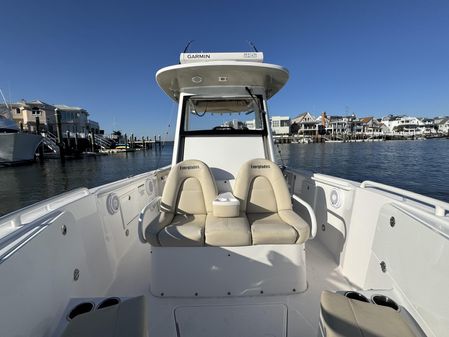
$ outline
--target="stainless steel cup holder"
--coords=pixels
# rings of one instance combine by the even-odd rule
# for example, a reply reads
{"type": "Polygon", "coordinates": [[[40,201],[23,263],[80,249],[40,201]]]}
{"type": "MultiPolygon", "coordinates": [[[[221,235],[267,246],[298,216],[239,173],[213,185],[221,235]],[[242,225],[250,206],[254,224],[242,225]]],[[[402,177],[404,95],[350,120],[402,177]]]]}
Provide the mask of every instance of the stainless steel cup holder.
{"type": "Polygon", "coordinates": [[[356,300],[363,302],[369,303],[370,302],[369,299],[362,294],[358,292],[354,291],[346,291],[348,292],[344,293],[344,296],[351,299],[356,300]]]}
{"type": "Polygon", "coordinates": [[[94,304],[91,302],[82,302],[77,305],[71,310],[67,316],[67,320],[71,320],[76,317],[82,314],[88,313],[94,309],[94,304]]]}
{"type": "Polygon", "coordinates": [[[372,296],[372,301],[373,303],[378,305],[387,307],[391,308],[396,311],[399,311],[399,307],[398,305],[395,301],[388,297],[383,295],[376,295],[372,296]]]}
{"type": "Polygon", "coordinates": [[[105,298],[102,302],[100,302],[97,308],[98,309],[102,309],[107,307],[111,307],[112,306],[117,305],[120,303],[120,299],[116,297],[105,298]]]}

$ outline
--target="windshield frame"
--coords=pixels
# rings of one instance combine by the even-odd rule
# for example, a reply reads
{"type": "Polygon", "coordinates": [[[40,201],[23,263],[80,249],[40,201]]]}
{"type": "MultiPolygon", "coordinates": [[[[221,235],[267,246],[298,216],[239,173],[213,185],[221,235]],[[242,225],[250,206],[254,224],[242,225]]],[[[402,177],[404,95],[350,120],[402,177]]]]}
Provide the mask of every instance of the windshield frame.
{"type": "Polygon", "coordinates": [[[182,97],[183,98],[180,131],[180,135],[184,136],[207,135],[261,135],[266,136],[268,133],[266,121],[266,113],[259,108],[255,110],[255,114],[260,114],[260,118],[263,126],[259,129],[254,130],[254,129],[220,129],[212,130],[214,129],[206,130],[186,130],[186,117],[188,112],[187,105],[192,98],[216,100],[256,99],[258,100],[255,103],[256,107],[264,107],[262,95],[254,95],[254,97],[247,95],[227,97],[208,96],[192,95],[182,97]]]}

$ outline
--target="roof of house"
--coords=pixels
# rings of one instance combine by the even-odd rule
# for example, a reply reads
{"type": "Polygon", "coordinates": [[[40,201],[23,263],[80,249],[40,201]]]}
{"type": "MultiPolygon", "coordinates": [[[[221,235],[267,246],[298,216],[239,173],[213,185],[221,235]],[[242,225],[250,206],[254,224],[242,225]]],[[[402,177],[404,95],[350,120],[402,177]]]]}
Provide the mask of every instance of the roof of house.
{"type": "Polygon", "coordinates": [[[372,119],[373,121],[373,117],[365,117],[358,119],[363,123],[369,123],[372,119]]]}
{"type": "Polygon", "coordinates": [[[441,120],[436,123],[436,124],[441,125],[448,123],[449,123],[449,117],[445,117],[447,118],[442,118],[441,120]]]}
{"type": "Polygon", "coordinates": [[[24,99],[20,100],[20,101],[10,104],[12,107],[25,106],[44,106],[53,107],[53,105],[52,105],[40,100],[35,100],[27,101],[24,99]]]}
{"type": "Polygon", "coordinates": [[[70,106],[69,106],[62,104],[55,104],[54,106],[62,110],[86,110],[80,107],[70,106]]]}
{"type": "Polygon", "coordinates": [[[297,122],[301,122],[308,114],[315,122],[316,119],[312,114],[308,112],[303,112],[305,113],[300,114],[297,116],[291,119],[293,120],[297,120],[297,122]]]}
{"type": "Polygon", "coordinates": [[[53,105],[57,108],[62,111],[79,112],[83,112],[89,115],[89,113],[84,109],[80,107],[69,106],[61,104],[56,104],[58,105],[53,105]]]}
{"type": "Polygon", "coordinates": [[[293,119],[297,119],[303,117],[304,117],[308,114],[310,114],[308,112],[304,112],[292,118],[293,119]]]}

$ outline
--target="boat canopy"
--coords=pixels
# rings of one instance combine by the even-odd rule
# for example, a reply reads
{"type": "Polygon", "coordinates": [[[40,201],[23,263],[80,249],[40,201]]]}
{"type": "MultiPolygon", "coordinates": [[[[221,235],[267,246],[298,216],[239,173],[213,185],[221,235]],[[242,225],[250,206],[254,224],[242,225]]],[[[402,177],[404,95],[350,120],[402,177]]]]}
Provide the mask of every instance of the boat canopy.
{"type": "Polygon", "coordinates": [[[280,66],[267,63],[229,60],[221,61],[213,61],[209,60],[208,62],[196,63],[187,63],[163,68],[157,72],[156,79],[159,85],[168,96],[177,102],[181,92],[205,92],[205,89],[217,87],[221,88],[222,93],[224,88],[235,88],[250,87],[251,89],[260,88],[265,94],[267,100],[275,95],[285,84],[288,80],[289,76],[288,70],[280,66]]]}

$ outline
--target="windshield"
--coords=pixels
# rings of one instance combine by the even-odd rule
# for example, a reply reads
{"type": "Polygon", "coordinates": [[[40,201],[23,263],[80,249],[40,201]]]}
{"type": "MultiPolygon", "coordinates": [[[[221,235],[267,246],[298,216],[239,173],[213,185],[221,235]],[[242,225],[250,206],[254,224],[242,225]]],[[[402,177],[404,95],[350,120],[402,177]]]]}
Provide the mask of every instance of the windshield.
{"type": "Polygon", "coordinates": [[[262,130],[263,126],[261,116],[256,98],[247,97],[243,98],[222,98],[218,99],[189,97],[186,102],[184,125],[184,131],[198,131],[235,130],[262,130]]]}

